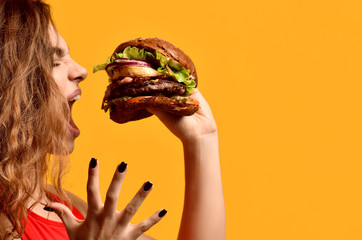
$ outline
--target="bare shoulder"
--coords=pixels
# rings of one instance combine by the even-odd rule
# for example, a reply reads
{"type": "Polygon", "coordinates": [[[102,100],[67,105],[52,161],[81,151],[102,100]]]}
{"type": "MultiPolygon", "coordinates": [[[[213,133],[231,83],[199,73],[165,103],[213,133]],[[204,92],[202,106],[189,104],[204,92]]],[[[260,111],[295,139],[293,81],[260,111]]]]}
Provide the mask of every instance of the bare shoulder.
{"type": "MultiPolygon", "coordinates": [[[[87,210],[87,204],[84,200],[72,193],[66,190],[65,190],[70,200],[72,205],[79,210],[82,215],[85,216],[86,216],[87,210]]],[[[55,188],[51,185],[47,185],[47,190],[52,193],[55,194],[56,194],[55,188]]]]}
{"type": "Polygon", "coordinates": [[[77,208],[84,217],[86,216],[87,212],[87,206],[88,206],[86,202],[82,199],[74,194],[68,191],[66,191],[67,194],[70,199],[73,206],[77,208]]]}

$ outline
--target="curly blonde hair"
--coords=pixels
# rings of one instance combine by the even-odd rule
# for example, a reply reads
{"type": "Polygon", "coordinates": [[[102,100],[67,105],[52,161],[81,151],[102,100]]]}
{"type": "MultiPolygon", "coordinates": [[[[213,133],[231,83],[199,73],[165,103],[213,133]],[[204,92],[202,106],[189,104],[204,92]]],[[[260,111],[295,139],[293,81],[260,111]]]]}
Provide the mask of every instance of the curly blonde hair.
{"type": "Polygon", "coordinates": [[[49,5],[39,0],[1,0],[0,5],[0,138],[0,214],[5,214],[12,224],[13,228],[11,233],[13,237],[19,237],[23,234],[30,202],[37,203],[46,193],[46,179],[49,163],[53,162],[52,174],[53,184],[62,199],[68,200],[61,186],[61,179],[66,168],[69,154],[66,140],[68,121],[70,114],[69,105],[56,84],[52,76],[54,48],[51,44],[49,32],[50,25],[54,26],[49,5]],[[56,153],[51,162],[49,153],[56,153]]]}

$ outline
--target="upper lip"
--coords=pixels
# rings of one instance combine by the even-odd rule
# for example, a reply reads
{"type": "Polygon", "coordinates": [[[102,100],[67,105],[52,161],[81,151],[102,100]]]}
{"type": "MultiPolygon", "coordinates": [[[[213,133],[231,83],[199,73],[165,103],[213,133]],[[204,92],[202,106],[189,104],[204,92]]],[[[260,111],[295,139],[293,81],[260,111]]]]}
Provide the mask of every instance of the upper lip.
{"type": "Polygon", "coordinates": [[[81,95],[81,90],[82,89],[78,88],[76,90],[71,93],[68,97],[68,101],[70,101],[75,97],[79,95],[81,95]]]}

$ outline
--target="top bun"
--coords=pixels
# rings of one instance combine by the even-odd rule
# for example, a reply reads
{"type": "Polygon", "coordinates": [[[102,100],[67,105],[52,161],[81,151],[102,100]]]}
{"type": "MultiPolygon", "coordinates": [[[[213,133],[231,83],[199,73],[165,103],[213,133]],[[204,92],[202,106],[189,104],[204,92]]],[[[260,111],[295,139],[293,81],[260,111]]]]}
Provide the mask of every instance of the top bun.
{"type": "Polygon", "coordinates": [[[162,39],[158,38],[139,38],[130,40],[121,44],[117,47],[112,55],[123,51],[126,47],[130,46],[138,47],[136,48],[152,51],[160,51],[160,53],[167,57],[175,60],[182,64],[186,69],[190,70],[190,76],[192,76],[196,82],[196,85],[198,82],[196,69],[192,61],[183,51],[176,47],[172,44],[162,39]]]}

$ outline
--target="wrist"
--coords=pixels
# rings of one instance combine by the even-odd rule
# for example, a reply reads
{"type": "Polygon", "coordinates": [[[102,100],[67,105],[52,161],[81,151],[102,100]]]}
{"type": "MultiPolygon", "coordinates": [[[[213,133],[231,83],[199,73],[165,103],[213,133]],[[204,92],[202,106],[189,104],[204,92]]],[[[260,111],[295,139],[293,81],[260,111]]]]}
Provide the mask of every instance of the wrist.
{"type": "Polygon", "coordinates": [[[209,141],[212,139],[218,139],[218,134],[217,129],[207,133],[199,133],[195,132],[184,137],[185,138],[180,139],[183,145],[186,146],[192,144],[192,145],[200,143],[207,141],[209,141]]]}
{"type": "Polygon", "coordinates": [[[190,136],[184,139],[181,139],[183,146],[186,151],[188,150],[191,151],[195,151],[199,149],[208,149],[218,147],[218,133],[216,129],[215,131],[207,133],[201,134],[196,134],[192,136],[190,136]]]}

